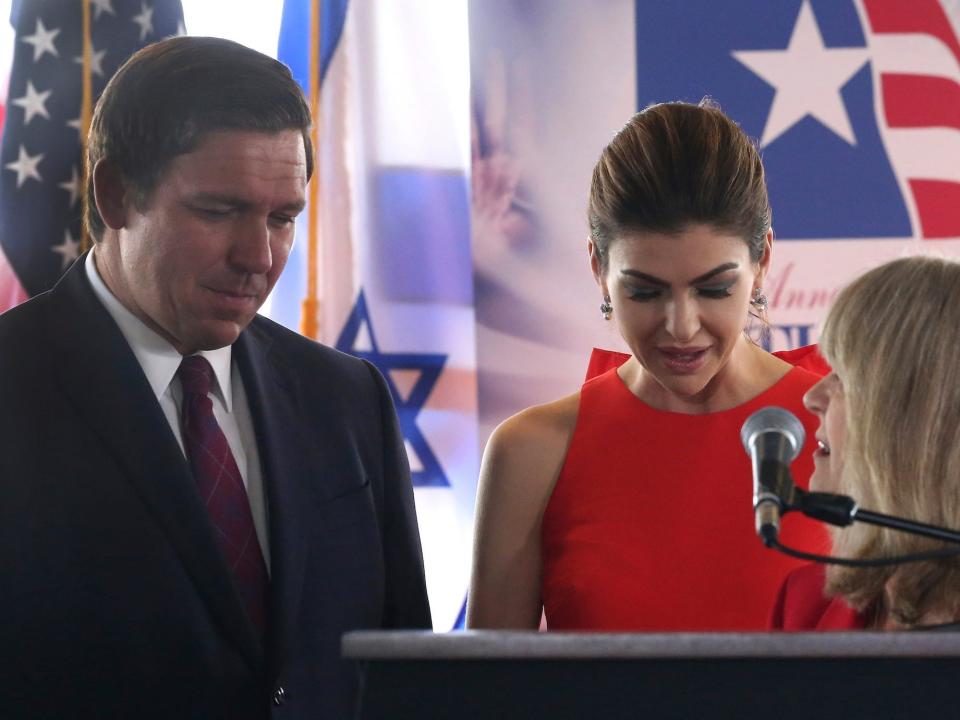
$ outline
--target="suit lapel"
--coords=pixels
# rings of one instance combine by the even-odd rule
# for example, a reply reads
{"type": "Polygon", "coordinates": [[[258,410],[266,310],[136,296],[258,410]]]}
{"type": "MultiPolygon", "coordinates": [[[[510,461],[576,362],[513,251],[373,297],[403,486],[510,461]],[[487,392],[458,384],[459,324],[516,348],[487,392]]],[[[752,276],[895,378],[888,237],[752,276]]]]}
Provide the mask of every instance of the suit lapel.
{"type": "Polygon", "coordinates": [[[235,357],[238,362],[253,420],[268,501],[271,565],[271,593],[268,653],[268,666],[275,675],[279,671],[294,633],[302,596],[307,545],[306,513],[310,510],[305,485],[306,479],[316,475],[316,467],[308,461],[307,450],[311,445],[304,436],[303,417],[298,400],[298,384],[296,374],[284,366],[278,353],[271,353],[272,341],[257,329],[256,319],[234,346],[235,357]]]}
{"type": "Polygon", "coordinates": [[[168,537],[214,618],[255,669],[263,664],[263,653],[255,630],[245,611],[182,452],[134,354],[114,322],[89,287],[82,262],[76,262],[51,293],[47,326],[54,330],[48,334],[57,356],[68,360],[57,365],[61,387],[84,419],[86,427],[96,434],[168,537]]]}

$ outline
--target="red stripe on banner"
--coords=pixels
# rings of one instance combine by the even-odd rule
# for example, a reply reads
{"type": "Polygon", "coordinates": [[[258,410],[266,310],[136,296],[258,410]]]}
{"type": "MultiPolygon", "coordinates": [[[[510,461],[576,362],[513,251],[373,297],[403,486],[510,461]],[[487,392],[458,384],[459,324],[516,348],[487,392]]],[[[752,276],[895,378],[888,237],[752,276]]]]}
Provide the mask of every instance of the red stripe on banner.
{"type": "Polygon", "coordinates": [[[881,79],[886,119],[889,127],[950,127],[960,129],[960,85],[950,79],[924,75],[884,74],[881,79]]]}
{"type": "Polygon", "coordinates": [[[7,310],[27,300],[28,296],[19,281],[1,248],[0,251],[0,312],[7,310]]]}
{"type": "Polygon", "coordinates": [[[865,0],[864,5],[874,33],[922,33],[937,37],[952,51],[956,59],[960,62],[960,44],[946,15],[938,0],[912,0],[908,3],[901,0],[865,0]]]}
{"type": "Polygon", "coordinates": [[[946,181],[914,179],[909,181],[922,227],[923,238],[930,239],[960,238],[960,183],[946,181]]]}

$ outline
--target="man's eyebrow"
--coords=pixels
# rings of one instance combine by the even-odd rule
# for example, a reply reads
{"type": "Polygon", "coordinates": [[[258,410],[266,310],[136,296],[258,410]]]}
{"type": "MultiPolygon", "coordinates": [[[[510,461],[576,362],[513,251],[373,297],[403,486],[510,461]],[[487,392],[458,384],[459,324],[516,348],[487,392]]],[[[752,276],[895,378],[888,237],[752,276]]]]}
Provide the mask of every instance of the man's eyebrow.
{"type": "MultiPolygon", "coordinates": [[[[190,201],[195,202],[207,202],[228,205],[232,207],[242,208],[249,207],[250,203],[246,200],[237,196],[227,194],[207,192],[201,192],[190,196],[190,201]]],[[[297,200],[281,206],[277,209],[282,211],[296,214],[300,212],[305,208],[306,204],[305,200],[297,200]]]]}
{"type": "MultiPolygon", "coordinates": [[[[713,269],[697,277],[690,281],[691,286],[708,280],[717,275],[727,271],[738,268],[740,264],[733,262],[729,262],[720,265],[713,269]]],[[[623,269],[620,274],[643,280],[653,285],[665,287],[670,286],[668,282],[655,276],[632,269],[623,269]]]]}
{"type": "Polygon", "coordinates": [[[306,205],[306,201],[295,201],[297,202],[292,202],[285,205],[281,206],[280,210],[294,214],[298,214],[305,209],[306,205]]]}

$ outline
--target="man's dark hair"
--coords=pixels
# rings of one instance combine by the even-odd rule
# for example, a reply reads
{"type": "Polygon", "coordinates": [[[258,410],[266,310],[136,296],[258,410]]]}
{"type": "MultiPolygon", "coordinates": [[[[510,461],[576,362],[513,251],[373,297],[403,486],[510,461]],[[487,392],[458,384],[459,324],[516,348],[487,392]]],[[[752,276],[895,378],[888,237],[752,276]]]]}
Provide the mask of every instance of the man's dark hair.
{"type": "Polygon", "coordinates": [[[92,174],[96,163],[104,158],[119,170],[138,208],[143,209],[171,159],[194,150],[207,132],[232,129],[273,133],[293,129],[301,131],[306,152],[308,179],[313,172],[313,156],[310,135],[310,112],[301,90],[286,66],[270,57],[232,41],[209,37],[176,37],[153,44],[134,54],[109,81],[95,108],[88,141],[85,221],[90,237],[99,242],[105,227],[94,201],[92,174]]]}

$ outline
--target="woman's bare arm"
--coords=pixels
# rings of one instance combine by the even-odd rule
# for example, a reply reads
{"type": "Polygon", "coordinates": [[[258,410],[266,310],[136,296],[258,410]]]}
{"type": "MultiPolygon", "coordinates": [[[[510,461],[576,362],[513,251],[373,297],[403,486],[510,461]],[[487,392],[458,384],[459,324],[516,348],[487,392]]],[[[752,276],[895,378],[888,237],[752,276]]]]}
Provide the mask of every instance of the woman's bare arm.
{"type": "Polygon", "coordinates": [[[563,463],[576,420],[579,393],[555,402],[527,409],[502,423],[491,435],[482,460],[478,491],[472,573],[466,624],[471,628],[534,629],[539,627],[542,606],[541,595],[541,519],[563,463]]]}

